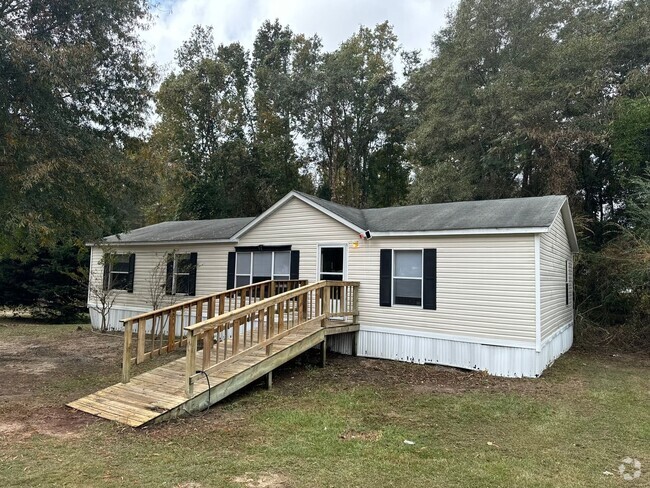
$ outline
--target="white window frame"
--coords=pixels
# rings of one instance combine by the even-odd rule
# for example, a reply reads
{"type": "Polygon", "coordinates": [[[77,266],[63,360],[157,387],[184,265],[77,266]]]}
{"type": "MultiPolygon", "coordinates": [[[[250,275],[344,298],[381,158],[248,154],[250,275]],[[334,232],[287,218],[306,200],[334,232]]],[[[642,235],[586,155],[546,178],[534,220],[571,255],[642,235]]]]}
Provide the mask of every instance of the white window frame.
{"type": "Polygon", "coordinates": [[[405,307],[411,309],[423,309],[424,296],[423,295],[424,271],[424,248],[399,248],[397,249],[392,249],[391,262],[391,307],[405,307]],[[395,254],[397,252],[401,252],[404,251],[419,251],[421,255],[421,274],[419,278],[413,277],[405,277],[395,276],[395,267],[396,263],[395,254]],[[395,301],[395,278],[400,279],[420,280],[420,305],[396,304],[395,301]]]}
{"type": "Polygon", "coordinates": [[[109,267],[108,290],[121,291],[127,291],[128,285],[128,281],[129,269],[126,271],[114,271],[113,267],[116,262],[116,258],[119,256],[125,256],[126,260],[127,268],[128,268],[130,261],[130,257],[132,253],[113,253],[110,258],[109,267]],[[113,277],[115,274],[126,275],[127,279],[124,288],[113,288],[113,277]]]}
{"type": "Polygon", "coordinates": [[[189,296],[189,293],[179,292],[177,290],[177,276],[187,276],[189,281],[190,272],[178,272],[178,262],[180,256],[187,256],[191,260],[191,252],[179,252],[174,254],[172,276],[172,282],[171,295],[185,296],[189,296]]]}
{"type": "Polygon", "coordinates": [[[318,247],[317,263],[316,281],[320,281],[322,279],[320,277],[322,273],[322,257],[321,250],[325,248],[343,248],[343,275],[342,279],[343,281],[347,280],[348,272],[348,247],[347,243],[329,243],[327,244],[319,244],[318,247]]]}
{"type": "Polygon", "coordinates": [[[242,286],[247,286],[253,284],[253,279],[254,253],[266,252],[271,253],[271,280],[282,279],[290,280],[291,272],[291,250],[281,251],[274,251],[246,251],[242,252],[236,251],[235,256],[236,256],[235,263],[235,277],[234,284],[236,288],[237,286],[238,277],[248,277],[249,281],[248,285],[239,285],[242,286]],[[289,273],[285,274],[275,274],[275,257],[276,253],[287,253],[289,256],[289,273]],[[240,254],[250,254],[250,264],[248,273],[243,274],[238,272],[238,262],[240,254]]]}

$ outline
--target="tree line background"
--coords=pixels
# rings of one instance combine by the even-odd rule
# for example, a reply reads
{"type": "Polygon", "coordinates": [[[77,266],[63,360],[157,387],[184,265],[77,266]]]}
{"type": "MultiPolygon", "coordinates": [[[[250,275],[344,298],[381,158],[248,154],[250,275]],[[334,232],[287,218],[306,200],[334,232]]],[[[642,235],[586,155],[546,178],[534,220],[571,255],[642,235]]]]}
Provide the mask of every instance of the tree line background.
{"type": "Polygon", "coordinates": [[[52,320],[71,320],[85,308],[88,254],[84,244],[110,234],[165,220],[252,216],[260,213],[293,188],[347,205],[368,207],[557,194],[568,194],[580,241],[575,280],[579,338],[588,343],[650,345],[650,3],[643,0],[606,1],[602,0],[461,0],[449,14],[445,28],[432,34],[431,53],[404,51],[389,22],[360,29],[333,51],[325,51],[318,36],[307,37],[274,20],[263,23],[250,50],[238,43],[217,46],[210,27],[196,26],[177,50],[173,67],[165,72],[151,63],[137,32],[152,19],[146,0],[72,1],[0,0],[0,307],[28,309],[52,320]]]}

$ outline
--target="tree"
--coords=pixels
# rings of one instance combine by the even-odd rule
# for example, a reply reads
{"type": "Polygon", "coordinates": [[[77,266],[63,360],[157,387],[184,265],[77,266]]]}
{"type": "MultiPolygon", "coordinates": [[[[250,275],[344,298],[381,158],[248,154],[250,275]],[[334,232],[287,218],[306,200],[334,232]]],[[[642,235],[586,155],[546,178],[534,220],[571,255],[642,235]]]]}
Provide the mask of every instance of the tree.
{"type": "Polygon", "coordinates": [[[409,76],[407,88],[417,102],[417,126],[411,135],[413,161],[419,169],[411,193],[411,201],[442,201],[462,195],[476,199],[555,194],[569,195],[579,231],[581,251],[576,268],[576,295],[580,316],[609,326],[628,322],[640,325],[648,317],[642,304],[647,298],[647,276],[644,256],[645,242],[639,233],[648,227],[633,209],[638,198],[634,185],[648,168],[650,157],[650,108],[647,97],[650,92],[650,3],[641,1],[569,0],[542,3],[532,0],[462,0],[450,15],[447,26],[433,38],[434,57],[409,76]]]}
{"type": "Polygon", "coordinates": [[[642,52],[648,36],[633,39],[629,34],[647,25],[647,8],[640,2],[629,1],[616,6],[604,1],[567,0],[540,4],[532,0],[465,0],[450,17],[448,25],[434,39],[434,58],[412,77],[411,82],[418,104],[419,125],[412,135],[416,146],[415,157],[420,165],[435,165],[450,158],[459,162],[470,179],[474,198],[487,198],[562,193],[572,196],[573,202],[598,219],[615,210],[621,197],[607,133],[617,95],[625,91],[631,75],[647,64],[647,55],[621,58],[631,51],[642,52]]]}
{"type": "Polygon", "coordinates": [[[154,69],[147,65],[136,31],[147,18],[147,3],[140,0],[113,0],[105,2],[63,0],[53,3],[36,1],[0,2],[0,139],[2,146],[0,153],[0,206],[7,217],[0,224],[0,250],[5,253],[17,250],[16,245],[29,245],[34,251],[43,245],[52,246],[60,240],[95,237],[128,220],[120,204],[132,198],[134,162],[124,158],[124,150],[130,142],[132,131],[144,126],[154,69]]]}
{"type": "Polygon", "coordinates": [[[133,133],[145,125],[151,85],[156,73],[146,61],[137,33],[148,17],[145,0],[111,0],[99,3],[89,0],[48,2],[26,1],[0,1],[0,208],[3,218],[0,222],[0,263],[9,266],[38,266],[38,293],[49,297],[32,301],[28,293],[24,300],[33,303],[45,300],[49,307],[40,310],[58,312],[68,310],[66,303],[85,301],[85,293],[73,287],[65,294],[50,295],[48,286],[76,270],[76,260],[86,241],[125,228],[138,219],[138,203],[147,174],[129,154],[136,143],[133,133]],[[60,269],[64,262],[69,269],[60,269]]]}
{"type": "Polygon", "coordinates": [[[292,31],[287,27],[282,27],[277,20],[273,23],[266,21],[258,30],[252,53],[251,69],[253,74],[254,92],[254,130],[252,136],[252,149],[260,168],[260,183],[257,192],[265,207],[269,207],[289,191],[301,187],[299,171],[301,165],[296,152],[295,141],[298,118],[296,92],[293,86],[294,78],[292,68],[296,45],[292,31]]]}
{"type": "Polygon", "coordinates": [[[320,177],[320,193],[340,203],[362,207],[370,205],[383,206],[398,203],[405,198],[408,169],[404,155],[406,135],[410,129],[407,116],[411,108],[406,92],[397,84],[393,58],[401,52],[391,26],[386,22],[371,29],[362,26],[357,33],[343,43],[336,51],[322,55],[312,78],[313,93],[306,100],[305,110],[307,117],[304,136],[308,140],[320,177]]]}
{"type": "Polygon", "coordinates": [[[215,48],[211,28],[196,26],[190,38],[175,53],[180,72],[171,74],[164,80],[156,97],[158,111],[161,119],[154,129],[152,141],[169,158],[165,163],[179,169],[185,191],[180,197],[179,217],[208,218],[243,216],[257,213],[259,209],[255,195],[255,180],[259,172],[251,153],[248,139],[252,130],[249,114],[251,110],[249,90],[250,74],[248,55],[239,43],[215,48]]]}

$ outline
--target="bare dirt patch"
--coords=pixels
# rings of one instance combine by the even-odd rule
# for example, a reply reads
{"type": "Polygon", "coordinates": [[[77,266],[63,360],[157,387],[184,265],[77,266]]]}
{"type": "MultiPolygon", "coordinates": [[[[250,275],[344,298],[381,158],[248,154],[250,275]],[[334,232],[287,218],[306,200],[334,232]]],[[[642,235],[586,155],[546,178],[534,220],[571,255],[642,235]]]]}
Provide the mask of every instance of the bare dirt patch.
{"type": "Polygon", "coordinates": [[[93,417],[73,410],[65,406],[66,403],[103,386],[119,373],[119,360],[122,343],[121,338],[91,332],[88,326],[80,330],[75,326],[39,325],[12,322],[8,320],[0,320],[0,367],[5,372],[0,397],[0,443],[19,442],[37,435],[67,439],[73,439],[82,436],[86,426],[98,420],[93,417]]]}
{"type": "Polygon", "coordinates": [[[344,441],[355,441],[375,442],[381,439],[383,435],[381,431],[372,431],[362,432],[355,430],[347,430],[340,434],[339,438],[344,441]]]}
{"type": "Polygon", "coordinates": [[[248,473],[243,475],[233,478],[234,483],[239,483],[249,488],[287,488],[291,486],[286,476],[274,473],[266,473],[259,475],[252,475],[248,473]]]}
{"type": "Polygon", "coordinates": [[[20,412],[21,417],[14,420],[0,420],[0,435],[4,441],[18,441],[30,438],[34,435],[40,435],[64,439],[73,439],[82,437],[85,427],[99,421],[95,418],[62,406],[37,408],[33,410],[24,410],[20,412]]]}

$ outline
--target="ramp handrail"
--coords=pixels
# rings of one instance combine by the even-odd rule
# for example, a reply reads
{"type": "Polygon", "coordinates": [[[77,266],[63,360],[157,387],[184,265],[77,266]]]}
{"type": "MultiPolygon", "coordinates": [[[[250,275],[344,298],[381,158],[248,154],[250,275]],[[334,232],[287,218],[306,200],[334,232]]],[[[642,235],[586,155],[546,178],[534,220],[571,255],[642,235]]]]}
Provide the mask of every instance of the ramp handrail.
{"type": "Polygon", "coordinates": [[[168,353],[185,344],[186,338],[186,327],[192,324],[201,323],[205,317],[209,319],[244,307],[271,296],[291,290],[307,284],[307,280],[269,280],[231,289],[195,298],[120,320],[124,327],[124,339],[122,369],[122,383],[129,383],[132,364],[140,364],[157,356],[168,353]],[[135,351],[132,350],[135,338],[135,351]]]}
{"type": "Polygon", "coordinates": [[[322,327],[325,319],[332,317],[351,317],[354,324],[358,322],[358,294],[359,282],[343,281],[321,281],[287,291],[185,327],[187,333],[186,352],[186,382],[185,391],[188,398],[192,397],[194,383],[207,374],[230,363],[244,354],[266,347],[266,354],[270,356],[272,344],[296,329],[305,325],[319,323],[322,327]],[[201,338],[202,361],[201,367],[197,370],[199,344],[201,338]]]}

